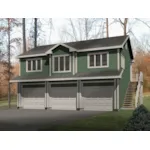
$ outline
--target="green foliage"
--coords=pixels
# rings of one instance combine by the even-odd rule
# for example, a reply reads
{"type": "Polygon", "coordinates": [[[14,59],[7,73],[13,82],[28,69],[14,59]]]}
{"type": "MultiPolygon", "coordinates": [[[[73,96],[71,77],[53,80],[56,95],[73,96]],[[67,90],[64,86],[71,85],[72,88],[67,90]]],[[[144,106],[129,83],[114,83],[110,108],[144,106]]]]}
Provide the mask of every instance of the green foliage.
{"type": "Polygon", "coordinates": [[[137,107],[133,113],[132,117],[130,118],[124,129],[124,131],[145,131],[150,130],[150,113],[144,105],[139,106],[138,109],[137,107]]]}

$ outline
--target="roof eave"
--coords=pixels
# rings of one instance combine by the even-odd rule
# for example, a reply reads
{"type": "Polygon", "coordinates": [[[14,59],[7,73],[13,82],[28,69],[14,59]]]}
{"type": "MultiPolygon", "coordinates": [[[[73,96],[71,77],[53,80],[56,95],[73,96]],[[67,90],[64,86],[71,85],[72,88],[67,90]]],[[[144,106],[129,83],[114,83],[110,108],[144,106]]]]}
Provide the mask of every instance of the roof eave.
{"type": "Polygon", "coordinates": [[[100,79],[118,79],[122,77],[122,75],[119,75],[115,76],[106,76],[108,77],[104,76],[98,77],[100,76],[96,77],[80,77],[66,78],[57,78],[49,79],[51,78],[45,79],[33,79],[27,80],[29,79],[24,80],[20,79],[22,80],[12,80],[8,81],[11,83],[22,82],[38,82],[53,81],[62,81],[77,80],[85,80],[100,79]]]}
{"type": "Polygon", "coordinates": [[[122,45],[118,45],[116,46],[112,46],[104,47],[100,47],[87,49],[81,49],[76,52],[80,52],[93,51],[104,50],[108,50],[115,49],[122,48],[122,45]]]}
{"type": "Polygon", "coordinates": [[[38,57],[42,56],[46,56],[46,54],[44,53],[42,54],[38,54],[26,55],[19,56],[15,57],[18,59],[23,58],[25,58],[38,57]]]}

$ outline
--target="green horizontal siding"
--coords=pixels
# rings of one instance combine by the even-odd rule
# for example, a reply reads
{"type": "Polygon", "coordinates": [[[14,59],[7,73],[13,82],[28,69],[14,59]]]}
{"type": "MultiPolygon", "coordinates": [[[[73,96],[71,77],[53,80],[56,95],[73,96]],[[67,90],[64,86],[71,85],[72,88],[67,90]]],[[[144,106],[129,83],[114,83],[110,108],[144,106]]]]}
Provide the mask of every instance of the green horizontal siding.
{"type": "Polygon", "coordinates": [[[125,49],[125,47],[122,51],[121,49],[121,53],[125,58],[125,69],[122,75],[122,78],[120,80],[120,109],[123,105],[125,96],[128,86],[128,85],[130,81],[130,64],[131,60],[130,56],[129,49],[125,49]]]}
{"type": "MultiPolygon", "coordinates": [[[[89,52],[78,53],[77,55],[78,59],[77,62],[78,60],[78,70],[79,74],[81,72],[87,72],[98,71],[111,70],[109,69],[113,70],[117,69],[117,50],[110,50],[109,53],[109,67],[107,68],[90,68],[89,70],[88,66],[87,62],[88,64],[88,56],[87,58],[89,52]]],[[[103,52],[101,51],[95,51],[98,52],[103,52]]]]}
{"type": "Polygon", "coordinates": [[[42,72],[26,72],[26,59],[22,59],[20,60],[21,70],[21,76],[38,76],[36,75],[41,76],[48,76],[49,74],[49,57],[48,56],[46,57],[35,57],[38,58],[42,58],[42,72]]]}

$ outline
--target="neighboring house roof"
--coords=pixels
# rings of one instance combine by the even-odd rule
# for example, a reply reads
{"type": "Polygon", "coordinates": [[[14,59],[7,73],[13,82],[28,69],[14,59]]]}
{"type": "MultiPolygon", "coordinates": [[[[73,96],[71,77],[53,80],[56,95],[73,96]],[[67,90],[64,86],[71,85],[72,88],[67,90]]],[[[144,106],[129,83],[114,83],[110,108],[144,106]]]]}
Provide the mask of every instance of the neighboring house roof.
{"type": "Polygon", "coordinates": [[[43,56],[49,54],[54,49],[58,46],[60,45],[65,46],[71,50],[69,51],[74,51],[81,52],[88,51],[101,50],[112,49],[123,48],[123,47],[128,40],[129,42],[129,44],[131,57],[133,60],[133,54],[130,41],[129,36],[118,36],[116,37],[105,38],[99,39],[95,39],[83,41],[72,42],[56,44],[41,46],[39,46],[28,51],[18,56],[18,58],[32,57],[39,56],[43,56]]]}
{"type": "Polygon", "coordinates": [[[106,71],[92,72],[78,73],[74,74],[76,75],[66,74],[58,74],[51,76],[39,76],[38,74],[35,76],[19,76],[11,80],[10,82],[31,82],[29,81],[33,82],[48,81],[53,81],[57,80],[55,81],[70,80],[76,80],[80,79],[84,80],[89,79],[108,79],[121,78],[122,74],[122,70],[110,70],[106,71]]]}

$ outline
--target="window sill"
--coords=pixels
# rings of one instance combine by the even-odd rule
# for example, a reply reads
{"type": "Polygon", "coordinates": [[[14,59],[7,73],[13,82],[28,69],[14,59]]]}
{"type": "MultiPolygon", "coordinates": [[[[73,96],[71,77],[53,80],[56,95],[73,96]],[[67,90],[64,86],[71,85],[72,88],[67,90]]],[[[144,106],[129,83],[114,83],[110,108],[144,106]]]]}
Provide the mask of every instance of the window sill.
{"type": "Polygon", "coordinates": [[[71,71],[54,71],[51,73],[71,73],[71,71]]]}
{"type": "Polygon", "coordinates": [[[26,71],[27,73],[38,72],[42,72],[42,70],[37,70],[39,71],[26,71]]]}
{"type": "Polygon", "coordinates": [[[97,66],[93,67],[88,67],[88,69],[98,69],[105,68],[109,68],[109,66],[104,66],[98,67],[100,66],[97,66]]]}

